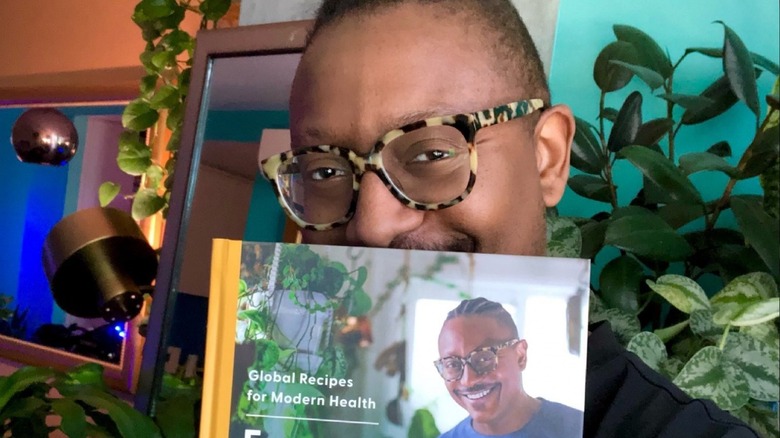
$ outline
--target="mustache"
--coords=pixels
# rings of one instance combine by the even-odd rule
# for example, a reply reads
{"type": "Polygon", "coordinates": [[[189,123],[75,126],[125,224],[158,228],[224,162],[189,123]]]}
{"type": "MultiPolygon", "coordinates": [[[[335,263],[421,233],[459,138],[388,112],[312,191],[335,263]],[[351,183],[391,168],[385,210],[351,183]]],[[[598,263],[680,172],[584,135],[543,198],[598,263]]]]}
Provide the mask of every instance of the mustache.
{"type": "Polygon", "coordinates": [[[476,240],[469,236],[463,236],[451,237],[446,240],[436,241],[425,240],[424,236],[407,234],[403,234],[394,238],[388,246],[389,248],[400,249],[411,249],[436,251],[467,252],[472,253],[477,252],[478,246],[476,240]]]}
{"type": "Polygon", "coordinates": [[[480,383],[470,387],[459,389],[454,389],[453,392],[458,395],[462,395],[466,393],[474,393],[479,392],[493,388],[497,384],[493,383],[480,383]]]}

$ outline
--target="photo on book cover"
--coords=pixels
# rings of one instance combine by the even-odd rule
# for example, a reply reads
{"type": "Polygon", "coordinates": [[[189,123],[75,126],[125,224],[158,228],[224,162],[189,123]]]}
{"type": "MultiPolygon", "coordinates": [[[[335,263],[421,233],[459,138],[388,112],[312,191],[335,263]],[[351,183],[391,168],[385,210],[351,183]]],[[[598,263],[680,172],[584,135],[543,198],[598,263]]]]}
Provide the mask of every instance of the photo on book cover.
{"type": "MultiPolygon", "coordinates": [[[[239,242],[232,249],[240,251],[240,272],[232,315],[232,320],[219,343],[235,342],[231,377],[224,370],[211,386],[231,385],[229,437],[418,437],[502,435],[581,437],[584,400],[589,266],[587,260],[290,244],[239,242]]],[[[211,277],[236,275],[215,261],[211,277]]],[[[224,323],[210,313],[209,326],[224,323]]],[[[212,298],[226,291],[211,290],[212,298]]]]}

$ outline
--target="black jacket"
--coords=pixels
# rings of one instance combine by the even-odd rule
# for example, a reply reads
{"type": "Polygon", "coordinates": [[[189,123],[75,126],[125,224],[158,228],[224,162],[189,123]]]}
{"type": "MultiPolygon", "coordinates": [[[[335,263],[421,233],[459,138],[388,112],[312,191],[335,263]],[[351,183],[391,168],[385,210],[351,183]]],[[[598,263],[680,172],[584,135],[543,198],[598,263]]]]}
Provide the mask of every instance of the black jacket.
{"type": "Polygon", "coordinates": [[[606,322],[592,325],[588,343],[585,410],[584,417],[584,437],[624,437],[635,438],[656,437],[669,438],[673,437],[708,438],[724,437],[731,438],[755,438],[760,436],[742,422],[719,408],[709,400],[693,399],[620,345],[606,322]]]}

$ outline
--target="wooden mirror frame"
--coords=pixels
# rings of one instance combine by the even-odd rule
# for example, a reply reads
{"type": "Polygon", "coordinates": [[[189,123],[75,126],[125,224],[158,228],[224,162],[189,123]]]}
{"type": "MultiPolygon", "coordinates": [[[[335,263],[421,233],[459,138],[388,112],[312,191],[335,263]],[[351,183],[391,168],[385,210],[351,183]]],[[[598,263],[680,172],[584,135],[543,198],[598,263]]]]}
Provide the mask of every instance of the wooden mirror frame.
{"type": "Polygon", "coordinates": [[[171,196],[158,272],[148,328],[148,333],[144,348],[135,400],[136,409],[154,415],[155,404],[160,392],[167,353],[166,338],[172,324],[176,294],[172,290],[177,283],[184,250],[183,246],[196,183],[193,177],[200,162],[200,150],[205,127],[204,119],[208,106],[208,88],[210,84],[213,62],[220,58],[302,53],[312,21],[306,20],[201,31],[197,36],[189,93],[187,97],[182,135],[175,171],[176,177],[171,196]]]}

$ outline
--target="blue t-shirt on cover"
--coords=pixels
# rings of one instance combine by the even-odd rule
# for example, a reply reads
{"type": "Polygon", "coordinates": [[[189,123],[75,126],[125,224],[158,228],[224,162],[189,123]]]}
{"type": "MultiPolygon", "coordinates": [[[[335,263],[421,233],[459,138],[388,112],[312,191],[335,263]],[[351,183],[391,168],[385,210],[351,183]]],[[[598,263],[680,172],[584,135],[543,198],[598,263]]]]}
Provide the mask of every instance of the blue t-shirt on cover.
{"type": "Polygon", "coordinates": [[[466,418],[449,431],[442,434],[439,438],[559,438],[573,438],[582,436],[582,429],[583,413],[571,407],[558,403],[540,399],[541,405],[539,409],[530,420],[519,430],[503,435],[483,435],[475,431],[472,426],[470,417],[466,418]]]}

